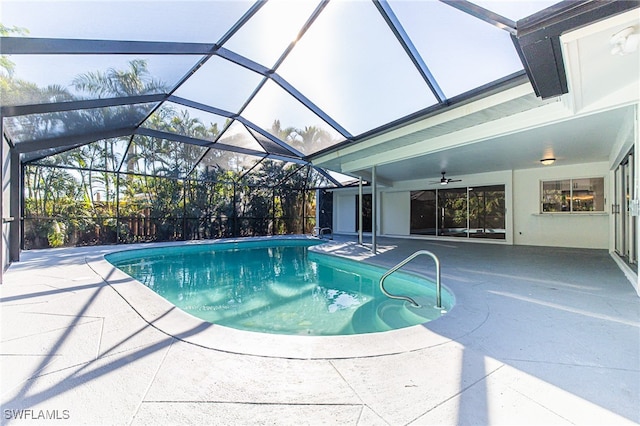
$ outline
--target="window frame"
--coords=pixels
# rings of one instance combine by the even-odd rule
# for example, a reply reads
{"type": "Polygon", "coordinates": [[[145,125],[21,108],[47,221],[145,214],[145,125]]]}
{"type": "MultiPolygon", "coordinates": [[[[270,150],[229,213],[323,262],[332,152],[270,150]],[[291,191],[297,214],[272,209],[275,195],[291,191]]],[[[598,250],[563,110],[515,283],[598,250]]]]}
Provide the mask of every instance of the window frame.
{"type": "MultiPolygon", "coordinates": [[[[595,176],[560,178],[545,180],[540,180],[539,185],[539,192],[538,196],[539,206],[539,214],[548,215],[582,215],[605,214],[607,213],[606,206],[607,201],[606,186],[606,177],[602,175],[597,175],[595,176]],[[587,179],[602,179],[602,210],[574,210],[574,186],[574,181],[584,180],[587,179]],[[544,187],[545,183],[560,182],[566,182],[567,180],[569,184],[569,209],[566,211],[544,211],[544,203],[544,187]]],[[[594,196],[594,206],[598,205],[597,204],[594,196]]]]}
{"type": "Polygon", "coordinates": [[[410,191],[410,223],[409,235],[440,238],[471,239],[477,239],[501,241],[507,241],[507,232],[506,203],[507,191],[506,184],[500,183],[501,184],[467,186],[413,190],[410,191]],[[492,233],[495,231],[486,232],[486,229],[481,233],[471,232],[471,220],[479,220],[475,215],[472,219],[470,208],[470,196],[472,192],[478,193],[493,192],[502,192],[502,203],[501,207],[502,213],[503,228],[498,228],[501,232],[492,233]],[[435,213],[434,219],[435,227],[432,232],[419,232],[411,226],[418,221],[413,221],[413,213],[420,210],[413,207],[413,194],[422,192],[434,192],[435,213]],[[446,205],[447,196],[443,194],[454,193],[457,191],[464,191],[465,195],[464,203],[464,207],[456,211],[465,213],[464,235],[455,232],[451,233],[451,229],[455,229],[455,226],[448,228],[444,226],[446,219],[452,220],[451,217],[446,218],[444,214],[453,212],[455,215],[456,210],[449,210],[446,205]]]}

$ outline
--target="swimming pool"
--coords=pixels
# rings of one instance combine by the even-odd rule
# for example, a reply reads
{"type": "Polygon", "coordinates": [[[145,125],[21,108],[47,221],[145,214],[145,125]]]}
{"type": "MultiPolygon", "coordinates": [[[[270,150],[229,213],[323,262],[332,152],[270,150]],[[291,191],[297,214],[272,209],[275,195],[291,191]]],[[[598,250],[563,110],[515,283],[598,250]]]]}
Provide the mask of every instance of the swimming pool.
{"type": "Polygon", "coordinates": [[[435,285],[424,278],[402,272],[395,273],[385,281],[385,287],[394,293],[407,295],[416,299],[422,307],[416,309],[403,301],[389,299],[380,292],[378,282],[385,269],[310,251],[309,247],[319,244],[319,240],[276,240],[236,242],[142,249],[114,253],[104,257],[112,264],[148,287],[182,310],[205,321],[238,329],[266,333],[321,336],[371,333],[402,328],[424,323],[440,317],[454,305],[453,296],[443,288],[443,309],[435,308],[435,285]]]}

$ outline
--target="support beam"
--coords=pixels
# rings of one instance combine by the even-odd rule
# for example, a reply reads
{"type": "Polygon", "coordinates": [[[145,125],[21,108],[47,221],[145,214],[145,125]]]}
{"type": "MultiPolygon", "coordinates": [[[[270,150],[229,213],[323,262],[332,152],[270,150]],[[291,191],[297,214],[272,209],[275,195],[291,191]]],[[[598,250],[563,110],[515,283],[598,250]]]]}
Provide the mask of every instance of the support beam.
{"type": "Polygon", "coordinates": [[[135,134],[184,143],[239,153],[263,158],[264,157],[294,162],[298,164],[308,164],[308,162],[299,158],[268,154],[265,152],[242,147],[229,145],[221,143],[215,143],[211,141],[163,131],[142,127],[141,127],[134,131],[135,134]]]}
{"type": "Polygon", "coordinates": [[[344,186],[329,173],[324,169],[317,167],[313,166],[313,169],[322,176],[332,183],[337,187],[342,187],[344,186]]]}
{"type": "MultiPolygon", "coordinates": [[[[315,223],[316,227],[320,227],[320,217],[321,209],[322,192],[320,189],[316,189],[315,192],[316,207],[315,212],[315,223]]],[[[333,225],[330,226],[333,228],[333,225]]]]}
{"type": "Polygon", "coordinates": [[[74,145],[51,148],[22,154],[21,159],[23,164],[39,161],[47,157],[69,151],[80,147],[86,144],[84,143],[79,143],[74,145]]]}
{"type": "MultiPolygon", "coordinates": [[[[356,172],[355,173],[359,174],[362,178],[368,181],[372,181],[372,173],[367,170],[360,170],[356,172]]],[[[389,180],[382,178],[378,175],[376,178],[378,185],[383,185],[381,186],[389,187],[393,186],[393,182],[389,180]]],[[[355,172],[351,172],[349,173],[353,173],[355,172]]]]}
{"type": "Polygon", "coordinates": [[[207,43],[170,42],[146,41],[112,40],[67,39],[51,38],[6,37],[0,37],[1,52],[5,55],[30,54],[43,55],[93,55],[97,54],[126,55],[203,55],[212,54],[217,48],[217,44],[207,43]]]}
{"type": "Polygon", "coordinates": [[[476,4],[466,0],[439,0],[442,2],[474,17],[482,20],[496,27],[506,31],[512,34],[516,34],[516,22],[503,16],[477,5],[476,4]]]}
{"type": "Polygon", "coordinates": [[[358,244],[361,245],[363,244],[363,186],[362,182],[363,182],[361,175],[359,178],[358,195],[359,199],[358,220],[358,244]]]}
{"type": "Polygon", "coordinates": [[[377,186],[376,167],[375,164],[372,168],[371,176],[372,175],[371,181],[372,191],[372,252],[374,255],[377,254],[377,186]]]}
{"type": "Polygon", "coordinates": [[[253,4],[235,24],[222,36],[218,42],[218,45],[222,46],[248,22],[267,2],[262,1],[258,1],[253,4]]]}
{"type": "Polygon", "coordinates": [[[322,110],[321,108],[316,105],[293,86],[276,73],[270,75],[271,80],[277,84],[316,115],[338,132],[347,140],[353,139],[353,135],[350,133],[336,121],[322,110]]]}
{"type": "Polygon", "coordinates": [[[15,149],[19,153],[30,153],[45,150],[59,148],[70,147],[89,143],[104,139],[126,136],[134,133],[135,128],[131,127],[112,129],[92,132],[70,136],[62,136],[45,139],[18,142],[15,149]]]}
{"type": "Polygon", "coordinates": [[[68,111],[73,111],[83,109],[103,108],[116,106],[131,105],[163,101],[167,96],[164,94],[154,94],[152,95],[145,95],[99,99],[68,101],[43,104],[20,105],[12,106],[4,106],[0,107],[0,114],[4,117],[20,116],[34,114],[41,114],[68,111]]]}
{"type": "Polygon", "coordinates": [[[1,233],[0,237],[2,240],[2,244],[0,244],[0,286],[3,282],[3,275],[5,267],[5,262],[8,263],[8,259],[4,257],[6,253],[4,244],[5,242],[4,227],[5,219],[4,195],[5,187],[4,189],[5,165],[4,157],[5,147],[5,141],[2,129],[2,120],[0,117],[0,189],[0,217],[2,218],[1,225],[1,233]]]}
{"type": "Polygon", "coordinates": [[[446,102],[446,97],[439,85],[418,51],[413,44],[410,37],[407,34],[391,8],[386,1],[378,1],[374,0],[374,4],[392,31],[425,82],[427,84],[439,103],[446,102]]]}
{"type": "Polygon", "coordinates": [[[243,117],[238,117],[237,120],[244,125],[251,131],[255,132],[267,139],[273,144],[277,145],[282,150],[300,158],[305,157],[305,155],[296,149],[272,135],[263,129],[259,126],[251,122],[243,117]]]}
{"type": "Polygon", "coordinates": [[[19,152],[15,148],[10,151],[10,214],[13,219],[10,223],[9,236],[9,258],[10,262],[16,262],[20,260],[21,241],[22,207],[23,198],[22,191],[22,166],[19,152]]]}
{"type": "Polygon", "coordinates": [[[235,119],[238,117],[238,114],[218,108],[197,102],[183,98],[174,95],[170,95],[167,99],[167,101],[179,104],[187,107],[196,109],[210,113],[228,118],[235,119]]]}
{"type": "Polygon", "coordinates": [[[233,51],[224,48],[220,48],[216,51],[216,55],[238,65],[263,76],[267,76],[272,73],[270,69],[252,60],[233,51]]]}

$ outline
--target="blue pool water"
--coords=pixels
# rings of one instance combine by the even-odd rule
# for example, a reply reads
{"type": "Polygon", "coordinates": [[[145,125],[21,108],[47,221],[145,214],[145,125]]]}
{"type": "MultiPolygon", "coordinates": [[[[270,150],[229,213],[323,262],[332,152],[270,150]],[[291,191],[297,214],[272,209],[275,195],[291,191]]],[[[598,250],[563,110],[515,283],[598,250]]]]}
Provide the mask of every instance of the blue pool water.
{"type": "Polygon", "coordinates": [[[205,321],[244,330],[282,334],[323,335],[340,335],[379,332],[416,325],[438,318],[453,306],[453,295],[442,289],[442,309],[435,308],[435,284],[421,277],[401,272],[394,273],[385,280],[385,287],[390,293],[410,296],[420,304],[421,308],[414,308],[406,302],[387,298],[381,293],[378,283],[385,270],[354,261],[312,252],[308,249],[316,240],[277,240],[224,243],[132,250],[106,255],[107,260],[181,309],[205,321]]]}

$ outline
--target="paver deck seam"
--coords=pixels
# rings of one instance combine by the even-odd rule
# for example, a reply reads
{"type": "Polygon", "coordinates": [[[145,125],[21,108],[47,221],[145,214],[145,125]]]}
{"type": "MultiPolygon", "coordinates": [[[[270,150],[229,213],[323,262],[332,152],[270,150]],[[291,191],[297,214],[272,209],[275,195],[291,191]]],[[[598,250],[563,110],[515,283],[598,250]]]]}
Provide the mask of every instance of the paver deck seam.
{"type": "MultiPolygon", "coordinates": [[[[95,359],[85,361],[66,366],[62,368],[50,371],[40,374],[32,376],[30,379],[36,379],[44,377],[50,375],[60,373],[67,370],[75,368],[79,368],[79,371],[86,366],[95,362],[95,359]]],[[[57,355],[62,357],[65,355],[57,355]]]]}
{"type": "Polygon", "coordinates": [[[527,395],[523,393],[511,386],[507,386],[509,389],[517,393],[528,400],[546,410],[561,418],[571,424],[576,424],[575,422],[567,418],[561,414],[555,411],[543,404],[527,395]]]}
{"type": "MultiPolygon", "coordinates": [[[[92,371],[87,371],[88,368],[96,364],[96,362],[103,360],[103,358],[96,360],[91,360],[75,364],[71,366],[68,366],[58,370],[45,373],[37,376],[33,376],[28,379],[23,381],[19,385],[37,380],[38,378],[68,370],[75,369],[75,371],[71,371],[67,376],[62,379],[59,383],[71,380],[79,381],[80,383],[84,383],[82,376],[92,373],[92,371]]],[[[48,399],[48,397],[43,397],[50,389],[27,396],[26,399],[30,399],[34,400],[26,403],[30,406],[36,405],[48,399]]],[[[125,362],[123,358],[113,361],[106,366],[111,368],[111,364],[118,363],[123,363],[125,362]]],[[[16,396],[14,396],[9,402],[15,402],[16,396]]],[[[140,351],[128,350],[134,354],[140,351]]],[[[6,405],[6,401],[2,401],[2,405],[6,405]]],[[[39,369],[40,372],[46,365],[39,369]]],[[[100,367],[97,369],[102,369],[106,367],[100,367]]]]}
{"type": "Polygon", "coordinates": [[[15,303],[2,303],[2,307],[7,308],[7,307],[26,306],[30,306],[49,303],[49,301],[41,301],[39,302],[35,302],[15,303]]]}
{"type": "Polygon", "coordinates": [[[154,373],[150,379],[148,384],[135,410],[130,419],[129,425],[132,425],[141,408],[143,403],[145,403],[145,400],[159,373],[166,360],[168,354],[173,345],[176,340],[175,338],[172,338],[170,343],[167,347],[164,354],[157,367],[154,373]]]}
{"type": "Polygon", "coordinates": [[[83,318],[91,318],[96,320],[99,319],[104,319],[104,316],[88,315],[80,315],[80,316],[72,314],[55,313],[51,312],[34,312],[24,311],[21,313],[26,313],[30,314],[39,315],[58,316],[62,317],[83,318]]]}
{"type": "Polygon", "coordinates": [[[302,407],[306,406],[311,407],[359,407],[368,407],[367,404],[345,403],[301,403],[288,401],[286,402],[271,402],[263,401],[259,402],[251,401],[241,401],[219,400],[144,400],[142,404],[226,404],[245,405],[268,406],[298,406],[302,407]]]}
{"type": "MultiPolygon", "coordinates": [[[[9,357],[14,356],[25,356],[42,357],[51,356],[52,354],[41,354],[23,353],[0,353],[0,357],[5,356],[9,357]]],[[[58,354],[53,354],[54,357],[55,356],[63,356],[58,354]]]]}
{"type": "Polygon", "coordinates": [[[105,317],[101,317],[101,322],[100,335],[98,339],[98,343],[97,348],[96,355],[94,359],[96,360],[100,358],[101,349],[102,347],[102,343],[104,332],[105,321],[105,317]]]}
{"type": "MultiPolygon", "coordinates": [[[[56,290],[60,290],[63,288],[46,283],[26,284],[18,282],[5,282],[0,288],[6,289],[10,288],[12,289],[16,286],[20,286],[21,288],[28,287],[45,287],[56,290]]],[[[8,296],[9,300],[12,296],[8,296]]],[[[1,301],[5,298],[0,298],[1,301]]],[[[31,277],[30,280],[34,280],[31,277]]],[[[40,293],[42,292],[38,292],[36,294],[40,293]]],[[[4,303],[6,302],[1,302],[4,303]]]]}
{"type": "Polygon", "coordinates": [[[127,306],[133,310],[137,316],[150,326],[167,336],[173,340],[182,340],[177,337],[170,334],[166,332],[159,328],[151,321],[146,320],[142,314],[119,292],[115,287],[105,280],[92,266],[88,257],[84,257],[84,261],[86,266],[101,280],[104,285],[104,287],[109,288],[113,291],[125,302],[127,306]]]}
{"type": "Polygon", "coordinates": [[[628,372],[640,372],[640,366],[636,369],[607,366],[590,364],[573,363],[559,362],[555,362],[543,360],[524,359],[516,358],[504,358],[500,358],[506,362],[517,362],[538,364],[542,364],[558,366],[564,366],[586,368],[596,369],[617,371],[628,372]]]}
{"type": "Polygon", "coordinates": [[[41,376],[39,372],[50,366],[58,360],[62,358],[62,355],[56,354],[41,354],[37,355],[33,354],[29,354],[25,356],[34,356],[45,357],[49,358],[49,362],[45,363],[41,368],[33,373],[28,377],[18,383],[14,386],[9,389],[4,389],[0,396],[4,400],[0,401],[0,405],[4,406],[5,404],[4,397],[17,388],[21,386],[25,383],[41,376]]]}
{"type": "Polygon", "coordinates": [[[506,365],[502,363],[500,365],[480,378],[476,380],[464,387],[462,389],[439,402],[432,407],[408,422],[406,423],[407,425],[414,424],[419,419],[430,412],[439,407],[458,396],[462,395],[465,392],[477,384],[488,378],[491,375],[495,373],[506,365]]]}
{"type": "Polygon", "coordinates": [[[44,304],[48,304],[52,302],[56,302],[62,299],[65,299],[72,296],[76,295],[76,291],[69,291],[63,288],[56,288],[56,290],[60,290],[60,293],[55,297],[51,299],[33,302],[21,302],[19,303],[3,302],[2,305],[7,307],[16,306],[41,305],[44,304]]]}
{"type": "MultiPolygon", "coordinates": [[[[75,327],[88,324],[91,324],[99,321],[99,319],[97,318],[90,321],[84,322],[77,324],[69,326],[64,327],[60,327],[35,333],[16,337],[5,340],[0,340],[0,344],[4,343],[11,342],[22,339],[41,335],[61,330],[65,330],[71,327],[75,327]]],[[[31,313],[29,312],[21,312],[24,313],[31,313]]]]}
{"type": "MultiPolygon", "coordinates": [[[[337,374],[352,391],[356,396],[361,403],[362,408],[366,407],[368,408],[387,424],[390,424],[385,418],[372,407],[364,402],[361,396],[353,386],[349,382],[343,375],[337,367],[332,360],[327,360],[328,362],[337,374]]],[[[363,415],[361,410],[360,417],[363,415]]]]}
{"type": "MultiPolygon", "coordinates": [[[[3,306],[10,306],[31,305],[47,303],[57,301],[78,294],[79,291],[90,289],[93,289],[107,285],[103,282],[97,283],[87,284],[81,287],[80,286],[66,287],[59,287],[48,285],[44,286],[53,289],[50,290],[23,294],[20,299],[35,297],[53,296],[49,299],[35,302],[27,302],[11,303],[17,296],[12,296],[0,297],[0,304],[3,306]]],[[[1,288],[10,284],[3,284],[1,288]]],[[[11,286],[19,285],[21,284],[11,284],[11,286]]]]}

